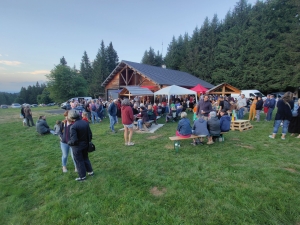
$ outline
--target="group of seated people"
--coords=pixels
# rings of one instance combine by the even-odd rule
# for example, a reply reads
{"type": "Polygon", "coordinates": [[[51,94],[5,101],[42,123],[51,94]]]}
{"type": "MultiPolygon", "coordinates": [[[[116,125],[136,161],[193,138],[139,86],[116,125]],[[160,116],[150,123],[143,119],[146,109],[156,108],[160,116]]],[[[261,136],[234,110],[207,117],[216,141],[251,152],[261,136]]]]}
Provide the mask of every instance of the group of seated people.
{"type": "Polygon", "coordinates": [[[230,129],[231,117],[227,114],[226,110],[222,110],[220,119],[218,118],[216,112],[212,110],[209,114],[209,116],[208,120],[203,119],[205,118],[200,117],[194,121],[193,127],[192,125],[191,127],[190,121],[187,117],[187,113],[182,111],[181,115],[181,119],[178,123],[176,134],[176,136],[184,137],[188,138],[189,137],[193,134],[201,137],[198,140],[194,139],[192,144],[195,145],[199,144],[203,144],[203,137],[207,137],[208,141],[207,144],[213,144],[214,142],[215,137],[220,137],[222,131],[223,132],[228,132],[230,129]]]}
{"type": "Polygon", "coordinates": [[[153,120],[156,125],[157,125],[157,115],[158,117],[157,109],[156,105],[152,106],[153,105],[149,104],[146,109],[146,106],[142,105],[136,109],[135,108],[134,106],[133,111],[135,118],[136,122],[137,120],[137,125],[136,129],[141,131],[145,130],[143,128],[144,124],[148,124],[150,120],[153,120]]]}

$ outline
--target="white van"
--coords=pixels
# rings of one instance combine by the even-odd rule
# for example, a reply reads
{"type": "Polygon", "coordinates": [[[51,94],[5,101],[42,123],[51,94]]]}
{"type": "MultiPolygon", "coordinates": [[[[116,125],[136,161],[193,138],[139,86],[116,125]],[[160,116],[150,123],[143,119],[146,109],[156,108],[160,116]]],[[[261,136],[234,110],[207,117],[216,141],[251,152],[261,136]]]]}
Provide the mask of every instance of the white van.
{"type": "MultiPolygon", "coordinates": [[[[245,98],[250,98],[252,99],[257,96],[261,96],[263,101],[264,100],[267,98],[267,97],[260,92],[261,91],[255,90],[241,90],[241,94],[244,94],[245,96],[245,98]]],[[[236,98],[238,98],[239,94],[231,94],[231,97],[236,98]]]]}

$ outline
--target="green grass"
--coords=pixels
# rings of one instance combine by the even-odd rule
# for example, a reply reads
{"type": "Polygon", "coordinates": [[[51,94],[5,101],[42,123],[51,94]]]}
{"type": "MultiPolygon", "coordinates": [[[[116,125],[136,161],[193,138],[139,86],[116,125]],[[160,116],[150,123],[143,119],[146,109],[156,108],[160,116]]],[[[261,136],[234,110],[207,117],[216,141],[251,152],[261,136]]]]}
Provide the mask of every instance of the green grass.
{"type": "MultiPolygon", "coordinates": [[[[252,122],[254,129],[245,132],[231,131],[225,136],[225,142],[211,145],[197,146],[190,145],[191,140],[182,141],[179,153],[175,154],[172,143],[167,137],[174,136],[177,123],[168,123],[153,134],[134,133],[133,140],[136,146],[124,146],[123,133],[110,134],[107,119],[99,124],[91,125],[96,151],[89,155],[96,175],[79,184],[73,180],[78,176],[73,171],[74,167],[70,156],[68,162],[69,173],[63,174],[61,168],[61,153],[58,137],[51,135],[41,136],[36,133],[35,128],[23,127],[19,114],[19,109],[0,110],[0,147],[1,151],[0,164],[0,224],[296,224],[300,224],[299,159],[299,139],[290,136],[284,141],[279,138],[272,140],[267,137],[271,134],[273,122],[252,122]]],[[[62,115],[47,114],[48,124],[52,127],[57,119],[63,119],[62,115]]],[[[46,108],[33,108],[34,121],[46,108]]],[[[118,123],[117,128],[123,127],[118,123]]],[[[161,118],[160,123],[165,122],[161,118]]]]}

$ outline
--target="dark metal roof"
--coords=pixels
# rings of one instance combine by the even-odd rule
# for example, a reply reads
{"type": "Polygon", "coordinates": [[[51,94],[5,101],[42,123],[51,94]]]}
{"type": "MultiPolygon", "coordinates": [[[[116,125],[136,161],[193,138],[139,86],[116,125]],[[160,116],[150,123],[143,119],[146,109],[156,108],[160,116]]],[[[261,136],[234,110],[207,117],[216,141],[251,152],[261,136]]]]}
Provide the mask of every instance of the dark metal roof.
{"type": "Polygon", "coordinates": [[[139,86],[125,86],[123,90],[119,93],[121,94],[126,92],[127,89],[129,93],[134,96],[153,96],[154,94],[153,92],[146,88],[142,88],[139,86]]]}
{"type": "Polygon", "coordinates": [[[180,71],[162,68],[163,67],[158,67],[145,64],[137,63],[123,60],[119,64],[103,83],[102,85],[104,86],[113,78],[115,74],[119,71],[125,66],[124,64],[128,65],[130,68],[146,76],[150,79],[156,83],[160,85],[175,85],[189,87],[193,87],[198,84],[199,84],[209,89],[215,86],[211,84],[188,73],[180,71]]]}

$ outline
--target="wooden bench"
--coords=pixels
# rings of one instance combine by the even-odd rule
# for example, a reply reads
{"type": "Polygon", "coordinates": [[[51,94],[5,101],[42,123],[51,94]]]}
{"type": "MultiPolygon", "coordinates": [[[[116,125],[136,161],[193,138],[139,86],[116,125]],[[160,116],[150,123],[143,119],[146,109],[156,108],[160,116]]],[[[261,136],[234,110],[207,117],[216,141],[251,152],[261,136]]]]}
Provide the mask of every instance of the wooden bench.
{"type": "MultiPolygon", "coordinates": [[[[205,135],[198,135],[200,136],[194,135],[192,134],[191,136],[186,138],[178,136],[169,137],[170,140],[173,141],[174,141],[174,148],[177,154],[179,151],[180,146],[180,142],[181,140],[192,139],[196,139],[206,137],[205,135]]],[[[222,138],[222,140],[219,139],[220,142],[224,142],[224,134],[229,133],[227,132],[221,132],[219,136],[213,136],[217,138],[222,138]]]]}

